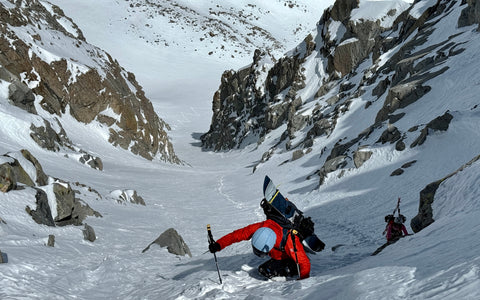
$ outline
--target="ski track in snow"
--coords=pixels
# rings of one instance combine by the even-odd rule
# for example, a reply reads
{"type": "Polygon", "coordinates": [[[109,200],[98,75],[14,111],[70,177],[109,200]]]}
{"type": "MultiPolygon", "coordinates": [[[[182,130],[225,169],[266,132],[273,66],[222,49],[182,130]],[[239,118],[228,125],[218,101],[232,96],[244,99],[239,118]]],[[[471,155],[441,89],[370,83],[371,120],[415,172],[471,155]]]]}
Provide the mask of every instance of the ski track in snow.
{"type": "MultiPolygon", "coordinates": [[[[102,214],[102,218],[89,217],[85,222],[95,229],[97,240],[93,243],[83,241],[82,227],[50,227],[36,224],[25,212],[25,206],[35,207],[34,190],[27,188],[0,195],[0,216],[7,224],[0,223],[0,250],[8,254],[10,262],[0,265],[0,299],[301,299],[455,299],[480,300],[480,224],[479,187],[480,162],[445,181],[438,189],[434,205],[435,222],[420,233],[404,238],[374,257],[369,255],[385,241],[383,215],[390,213],[398,196],[402,196],[402,212],[410,219],[418,212],[418,194],[427,184],[449,174],[478,153],[480,142],[475,138],[478,130],[478,111],[473,109],[477,92],[464,96],[467,108],[455,107],[458,94],[435,95],[435,86],[425,97],[431,97],[442,110],[453,107],[454,118],[448,131],[429,135],[425,144],[400,154],[387,145],[372,146],[373,157],[358,169],[348,170],[341,179],[334,173],[329,175],[324,186],[318,188],[315,180],[305,180],[305,174],[312,174],[320,168],[318,155],[306,155],[294,163],[281,164],[292,155],[281,151],[252,173],[252,166],[274,141],[278,140],[284,128],[273,131],[263,144],[232,151],[215,153],[203,151],[199,145],[199,134],[208,130],[211,113],[211,98],[220,81],[221,73],[230,62],[194,61],[189,57],[177,57],[178,69],[146,66],[143,61],[156,61],[151,57],[144,57],[135,46],[136,40],[122,37],[122,48],[115,49],[121,60],[132,67],[151,98],[157,113],[171,125],[170,136],[177,152],[187,165],[174,166],[155,161],[146,161],[103,141],[99,132],[82,132],[83,125],[73,122],[68,115],[62,116],[69,136],[91,152],[102,156],[105,171],[92,170],[65,156],[66,152],[50,153],[39,148],[28,137],[29,122],[39,122],[38,118],[9,105],[1,98],[2,137],[0,149],[5,153],[27,147],[39,160],[48,175],[92,186],[103,196],[100,200],[92,193],[80,193],[79,197],[102,214]],[[301,281],[281,279],[265,280],[258,275],[257,266],[265,261],[252,255],[249,241],[236,244],[216,253],[223,285],[219,281],[213,255],[207,252],[206,224],[211,224],[214,237],[218,238],[236,229],[265,219],[259,204],[262,194],[262,182],[266,174],[275,182],[282,182],[281,190],[316,222],[316,233],[327,245],[324,251],[310,257],[312,264],[311,277],[301,281]],[[175,227],[192,251],[193,258],[172,255],[164,248],[153,246],[143,254],[143,249],[169,227],[175,227]],[[118,203],[106,196],[114,189],[136,189],[146,202],[146,206],[118,203]],[[392,178],[390,172],[411,160],[419,160],[402,177],[392,178]],[[45,247],[49,233],[56,236],[55,248],[45,247]],[[343,245],[333,252],[330,247],[339,244],[343,245]]],[[[478,34],[471,30],[471,41],[466,51],[464,65],[450,63],[451,78],[432,80],[432,85],[460,85],[466,89],[471,82],[478,82],[478,68],[467,68],[478,62],[478,34]]],[[[416,109],[398,122],[399,127],[429,122],[433,108],[422,101],[412,104],[416,109]]],[[[343,138],[353,124],[365,124],[369,120],[348,114],[339,119],[337,138],[343,138]]],[[[114,39],[107,41],[96,27],[85,32],[87,39],[117,44],[114,39]]],[[[316,144],[313,153],[320,153],[322,146],[316,144]]],[[[352,108],[365,107],[355,102],[352,108]]],[[[98,17],[99,22],[110,18],[98,17]]],[[[107,15],[118,15],[114,10],[107,15]]]]}
{"type": "Polygon", "coordinates": [[[244,206],[240,203],[234,200],[234,198],[230,195],[224,191],[225,187],[224,180],[224,176],[223,176],[219,178],[217,186],[217,191],[221,196],[234,205],[234,207],[238,209],[242,209],[244,206]]]}

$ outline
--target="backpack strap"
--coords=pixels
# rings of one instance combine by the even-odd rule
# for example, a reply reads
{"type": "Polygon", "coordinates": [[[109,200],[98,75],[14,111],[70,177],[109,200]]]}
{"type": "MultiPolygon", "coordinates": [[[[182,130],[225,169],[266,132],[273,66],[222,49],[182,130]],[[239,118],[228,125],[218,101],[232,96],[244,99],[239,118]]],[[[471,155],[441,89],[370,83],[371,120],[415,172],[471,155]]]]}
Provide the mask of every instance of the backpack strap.
{"type": "Polygon", "coordinates": [[[290,230],[286,228],[283,228],[283,233],[282,240],[280,244],[279,249],[280,251],[284,252],[286,243],[290,232],[290,230]]]}

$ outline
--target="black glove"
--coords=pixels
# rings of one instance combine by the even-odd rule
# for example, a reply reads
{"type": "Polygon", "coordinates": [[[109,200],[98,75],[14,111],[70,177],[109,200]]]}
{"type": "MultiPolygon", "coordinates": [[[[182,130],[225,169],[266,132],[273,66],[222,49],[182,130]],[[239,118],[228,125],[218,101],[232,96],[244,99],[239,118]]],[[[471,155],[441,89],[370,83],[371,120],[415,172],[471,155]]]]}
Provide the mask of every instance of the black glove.
{"type": "Polygon", "coordinates": [[[209,250],[212,254],[213,253],[217,252],[221,250],[221,245],[216,242],[212,243],[210,243],[209,246],[209,250]]]}

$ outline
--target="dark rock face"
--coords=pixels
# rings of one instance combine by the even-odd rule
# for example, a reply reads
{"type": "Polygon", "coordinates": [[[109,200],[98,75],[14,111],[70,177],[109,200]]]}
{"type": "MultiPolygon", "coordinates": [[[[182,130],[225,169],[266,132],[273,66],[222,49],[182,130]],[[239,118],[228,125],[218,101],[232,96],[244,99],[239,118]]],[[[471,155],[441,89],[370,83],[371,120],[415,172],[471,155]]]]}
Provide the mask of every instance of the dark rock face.
{"type": "Polygon", "coordinates": [[[414,232],[418,232],[429,225],[434,222],[433,215],[432,207],[431,206],[433,202],[436,191],[443,180],[438,180],[440,181],[433,182],[426,186],[420,193],[420,200],[419,213],[411,221],[411,227],[414,232]]]}
{"type": "Polygon", "coordinates": [[[5,192],[9,191],[16,188],[18,183],[24,184],[28,186],[34,186],[35,184],[20,163],[14,156],[13,154],[7,155],[2,156],[2,160],[7,161],[0,165],[0,189],[5,192]]]}
{"type": "Polygon", "coordinates": [[[61,146],[62,147],[72,148],[72,144],[62,126],[59,123],[61,129],[58,133],[53,129],[50,123],[45,120],[44,121],[45,126],[40,126],[36,127],[33,123],[30,128],[31,132],[30,136],[39,146],[45,149],[52,151],[59,151],[61,146]]]}
{"type": "Polygon", "coordinates": [[[475,24],[480,24],[480,2],[477,0],[466,0],[467,6],[462,12],[460,18],[459,16],[458,25],[460,27],[469,26],[475,24]]]}
{"type": "Polygon", "coordinates": [[[431,121],[422,129],[420,134],[418,138],[411,144],[411,148],[415,147],[424,143],[427,137],[431,131],[447,131],[450,123],[453,118],[453,116],[449,113],[447,112],[443,115],[438,117],[431,121]]]}
{"type": "Polygon", "coordinates": [[[231,70],[226,72],[222,75],[221,86],[214,95],[212,108],[213,114],[210,130],[201,137],[202,145],[206,148],[212,148],[216,150],[232,149],[243,145],[244,141],[248,139],[248,143],[263,136],[272,130],[286,123],[294,127],[301,127],[305,120],[294,119],[294,115],[302,100],[296,97],[296,92],[305,86],[305,78],[300,69],[300,65],[304,61],[306,53],[311,53],[315,47],[312,36],[308,36],[300,46],[301,51],[307,51],[302,54],[298,53],[290,57],[285,57],[274,63],[264,80],[258,77],[263,72],[267,72],[265,65],[271,62],[267,53],[257,50],[254,55],[254,60],[251,66],[235,72],[231,70]],[[258,84],[259,79],[263,81],[260,88],[258,84]]]}
{"type": "Polygon", "coordinates": [[[30,136],[39,146],[45,149],[56,152],[62,149],[68,149],[72,151],[77,152],[81,154],[80,158],[78,159],[80,163],[87,165],[92,168],[102,171],[103,169],[103,163],[101,158],[92,156],[92,155],[77,147],[71,142],[61,124],[57,119],[56,121],[56,125],[59,129],[58,132],[54,130],[50,122],[44,120],[44,126],[35,126],[33,123],[30,128],[31,131],[30,136]]]}
{"type": "Polygon", "coordinates": [[[407,83],[403,85],[399,85],[392,87],[389,91],[383,107],[378,113],[375,122],[381,122],[387,120],[390,114],[394,112],[399,108],[403,108],[413,103],[419,99],[432,89],[428,86],[422,86],[419,81],[415,83],[407,83]]]}
{"type": "Polygon", "coordinates": [[[47,193],[43,189],[37,188],[36,199],[36,209],[34,210],[27,205],[26,210],[38,224],[43,224],[49,226],[62,226],[73,225],[77,226],[81,225],[87,216],[92,216],[101,217],[101,215],[79,199],[75,198],[73,191],[68,183],[54,183],[50,186],[44,187],[44,189],[52,189],[52,192],[55,197],[54,201],[56,201],[56,209],[55,213],[52,212],[48,201],[47,193]]]}
{"type": "Polygon", "coordinates": [[[348,29],[350,30],[352,38],[351,40],[347,40],[336,47],[335,53],[333,59],[333,66],[335,71],[339,72],[343,75],[350,73],[353,69],[371,53],[376,43],[375,39],[379,36],[382,30],[376,22],[366,21],[358,24],[349,23],[348,29]]]}
{"type": "Polygon", "coordinates": [[[468,167],[480,159],[480,154],[466,164],[461,167],[456,171],[439,180],[438,180],[427,185],[420,193],[419,207],[418,214],[412,219],[410,224],[412,229],[415,233],[420,231],[434,222],[434,213],[432,209],[432,204],[435,199],[435,194],[439,186],[446,180],[451,177],[455,175],[459,172],[468,167]]]}
{"type": "Polygon", "coordinates": [[[380,138],[377,142],[381,142],[383,144],[388,143],[386,142],[393,143],[397,141],[401,138],[401,134],[399,130],[394,126],[389,126],[382,134],[380,138]]]}
{"type": "Polygon", "coordinates": [[[332,7],[331,12],[330,12],[332,20],[343,22],[345,22],[350,16],[351,11],[356,8],[357,8],[359,4],[359,0],[338,0],[340,1],[336,1],[332,7]]]}
{"type": "Polygon", "coordinates": [[[53,219],[51,210],[48,202],[48,198],[46,193],[42,189],[37,189],[37,192],[35,196],[36,200],[36,204],[37,206],[35,210],[32,210],[28,205],[26,208],[27,213],[30,214],[35,222],[49,226],[55,226],[55,223],[53,219]]]}
{"type": "Polygon", "coordinates": [[[7,254],[0,251],[0,263],[8,263],[8,258],[7,254]]]}
{"type": "MultiPolygon", "coordinates": [[[[34,105],[35,95],[41,96],[40,107],[53,115],[62,115],[68,112],[79,122],[86,123],[99,122],[109,127],[110,133],[109,142],[150,160],[157,157],[164,161],[175,163],[182,162],[176,155],[167,135],[168,125],[156,115],[152,105],[137,82],[133,74],[125,71],[120,65],[105,52],[88,44],[77,26],[67,18],[59,8],[54,6],[53,15],[38,0],[25,0],[22,5],[8,8],[0,5],[0,16],[6,25],[0,28],[0,78],[11,83],[9,87],[9,98],[11,103],[31,113],[37,113],[34,105]],[[85,54],[90,60],[87,65],[69,58],[60,58],[47,62],[35,49],[47,48],[47,52],[54,52],[56,48],[45,45],[41,38],[46,33],[72,42],[72,46],[85,54]],[[27,27],[32,37],[31,42],[24,41],[17,33],[18,27],[27,27]],[[75,36],[60,24],[60,19],[71,24],[76,31],[75,36]],[[110,116],[105,115],[106,111],[119,117],[112,120],[110,116]],[[25,84],[34,82],[30,88],[25,84]]],[[[54,132],[46,120],[43,129],[32,125],[32,138],[44,148],[58,152],[58,144],[62,144],[62,136],[65,140],[67,134],[54,132]]]]}

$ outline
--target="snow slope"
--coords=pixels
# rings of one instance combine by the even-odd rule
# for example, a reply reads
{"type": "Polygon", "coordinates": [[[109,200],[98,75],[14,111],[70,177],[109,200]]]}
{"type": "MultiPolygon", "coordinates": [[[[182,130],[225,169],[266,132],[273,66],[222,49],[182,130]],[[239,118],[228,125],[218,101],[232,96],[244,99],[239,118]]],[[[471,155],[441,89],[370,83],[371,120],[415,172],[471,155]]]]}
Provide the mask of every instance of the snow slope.
{"type": "MultiPolygon", "coordinates": [[[[148,161],[115,148],[95,136],[103,134],[100,128],[91,128],[91,144],[81,146],[91,153],[101,153],[105,171],[93,170],[63,157],[63,153],[46,152],[26,137],[25,128],[34,117],[6,103],[7,86],[0,85],[1,154],[27,148],[40,162],[48,175],[92,186],[98,193],[80,188],[80,197],[104,217],[85,220],[95,229],[97,240],[93,243],[83,241],[81,227],[50,227],[37,225],[25,212],[25,205],[34,205],[33,191],[29,189],[0,194],[0,216],[7,224],[0,223],[0,250],[8,254],[10,262],[0,265],[0,299],[386,299],[480,299],[479,200],[480,162],[476,163],[443,182],[436,194],[434,205],[435,223],[417,234],[405,238],[373,258],[369,255],[383,243],[384,216],[393,210],[397,197],[402,196],[402,213],[410,219],[417,213],[419,192],[427,184],[451,173],[478,154],[480,147],[477,131],[479,119],[477,92],[470,82],[477,82],[478,50],[480,39],[477,32],[468,30],[457,38],[465,42],[466,51],[451,64],[449,73],[433,82],[432,86],[462,87],[466,92],[456,101],[460,106],[450,103],[454,93],[440,95],[433,92],[430,100],[418,102],[410,118],[429,121],[432,99],[444,110],[453,107],[454,118],[448,132],[429,136],[428,143],[400,154],[387,145],[375,147],[375,156],[360,169],[351,171],[340,179],[332,175],[320,189],[314,190],[318,183],[305,179],[305,175],[319,168],[312,155],[282,166],[289,154],[279,154],[252,174],[252,166],[280,135],[281,130],[273,131],[263,144],[235,151],[216,153],[202,151],[197,137],[208,128],[211,114],[210,99],[219,81],[221,70],[231,67],[229,63],[208,55],[191,56],[177,55],[175,62],[139,43],[137,35],[114,30],[125,25],[104,27],[109,15],[121,15],[112,2],[99,5],[83,2],[76,7],[70,2],[55,0],[83,30],[87,40],[104,48],[115,57],[130,71],[134,71],[162,118],[172,125],[172,138],[177,154],[189,164],[180,166],[148,161]],[[206,224],[211,224],[215,239],[249,223],[264,220],[260,206],[263,178],[267,173],[291,200],[315,220],[317,233],[328,246],[325,251],[311,257],[312,273],[310,279],[265,281],[256,275],[256,267],[263,261],[253,255],[248,242],[238,243],[217,254],[223,282],[220,286],[212,255],[207,250],[206,224]],[[175,227],[190,247],[193,257],[178,257],[157,246],[142,254],[143,249],[169,227],[175,227]],[[116,189],[135,189],[145,200],[146,206],[119,203],[107,196],[116,189]],[[395,169],[411,160],[419,161],[403,175],[395,178],[387,176],[395,169]],[[57,236],[54,249],[45,246],[49,233],[57,236]],[[97,34],[105,28],[111,28],[108,41],[97,34]],[[330,247],[343,243],[335,252],[330,247]]],[[[337,127],[347,130],[366,116],[352,113],[341,119],[337,127]]],[[[73,135],[77,122],[65,127],[73,141],[80,144],[84,137],[73,135]]],[[[360,99],[349,111],[355,112],[366,99],[360,99]]],[[[247,60],[238,62],[238,66],[248,64],[247,60]]],[[[405,127],[413,120],[404,119],[405,127]]]]}

